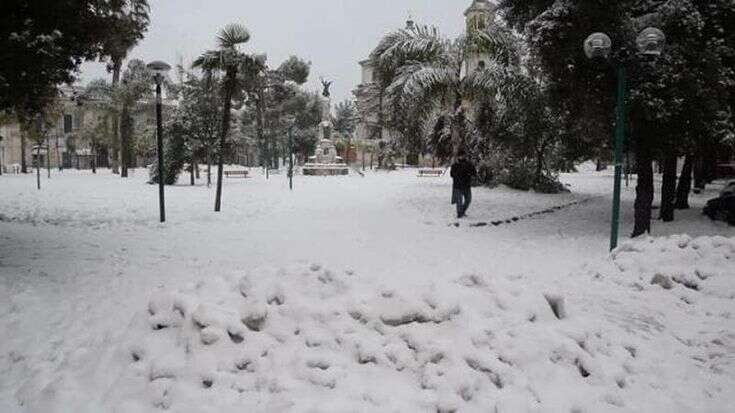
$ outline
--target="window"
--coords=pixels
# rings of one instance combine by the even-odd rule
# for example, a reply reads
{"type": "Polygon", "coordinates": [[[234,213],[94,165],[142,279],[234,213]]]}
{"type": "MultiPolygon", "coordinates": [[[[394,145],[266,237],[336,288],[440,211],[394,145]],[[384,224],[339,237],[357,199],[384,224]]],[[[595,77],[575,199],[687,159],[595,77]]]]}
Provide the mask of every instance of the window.
{"type": "Polygon", "coordinates": [[[73,118],[71,114],[65,114],[64,117],[63,121],[64,127],[64,133],[71,133],[73,130],[73,118]]]}

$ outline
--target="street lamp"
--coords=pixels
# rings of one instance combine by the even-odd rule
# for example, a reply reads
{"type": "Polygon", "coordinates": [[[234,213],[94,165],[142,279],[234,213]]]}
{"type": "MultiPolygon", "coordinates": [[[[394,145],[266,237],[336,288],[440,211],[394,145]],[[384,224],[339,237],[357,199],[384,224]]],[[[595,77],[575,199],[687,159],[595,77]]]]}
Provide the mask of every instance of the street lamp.
{"type": "Polygon", "coordinates": [[[657,57],[661,55],[666,39],[664,32],[656,28],[650,27],[643,30],[637,38],[637,47],[642,54],[649,56],[657,57]]]}
{"type": "Polygon", "coordinates": [[[612,43],[610,38],[604,33],[597,32],[590,35],[584,42],[584,49],[586,56],[590,59],[607,59],[610,55],[612,43]]]}
{"type": "MultiPolygon", "coordinates": [[[[622,62],[616,62],[617,68],[617,90],[616,123],[614,157],[615,171],[610,244],[611,251],[617,248],[619,235],[620,203],[623,153],[623,147],[625,136],[625,129],[626,111],[625,107],[626,91],[626,68],[622,62]]],[[[656,28],[650,27],[643,30],[636,39],[639,52],[645,56],[656,57],[662,53],[666,38],[663,32],[656,28]]],[[[585,41],[583,45],[586,56],[592,60],[608,60],[612,50],[612,42],[606,34],[597,32],[590,35],[585,41]]]]}
{"type": "Polygon", "coordinates": [[[164,177],[163,139],[162,112],[162,84],[167,74],[171,68],[171,66],[161,61],[154,61],[147,65],[148,69],[154,74],[154,80],[156,84],[156,106],[157,128],[157,144],[158,166],[159,190],[159,198],[160,222],[165,222],[164,177]]]}
{"type": "Polygon", "coordinates": [[[295,123],[296,119],[294,115],[290,115],[286,117],[286,123],[288,126],[289,152],[289,172],[288,170],[289,186],[290,190],[293,190],[294,161],[294,153],[293,134],[293,130],[295,123]]]}

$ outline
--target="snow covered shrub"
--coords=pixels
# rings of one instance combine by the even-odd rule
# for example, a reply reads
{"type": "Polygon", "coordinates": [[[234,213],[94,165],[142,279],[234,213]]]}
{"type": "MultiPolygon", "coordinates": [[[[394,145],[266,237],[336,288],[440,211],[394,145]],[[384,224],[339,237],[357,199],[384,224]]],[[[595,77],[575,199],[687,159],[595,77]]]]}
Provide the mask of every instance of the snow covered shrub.
{"type": "MultiPolygon", "coordinates": [[[[167,185],[174,185],[177,181],[179,175],[188,159],[189,150],[185,140],[177,136],[175,136],[170,139],[166,139],[164,153],[164,168],[165,178],[164,183],[167,185]]],[[[149,172],[150,179],[149,183],[154,184],[158,184],[158,164],[157,159],[150,165],[149,172]]]]}
{"type": "Polygon", "coordinates": [[[553,194],[566,192],[570,192],[568,188],[555,177],[549,176],[544,174],[539,181],[535,183],[534,188],[536,192],[547,194],[553,194]]]}
{"type": "Polygon", "coordinates": [[[558,180],[556,176],[549,175],[548,171],[537,177],[537,172],[530,162],[518,161],[511,161],[510,165],[502,169],[497,179],[498,183],[506,185],[511,188],[526,191],[532,189],[540,193],[549,194],[568,192],[568,189],[558,180]]]}
{"type": "Polygon", "coordinates": [[[496,175],[496,168],[490,160],[485,159],[477,163],[477,179],[480,184],[492,187],[498,185],[495,179],[496,175]]]}
{"type": "Polygon", "coordinates": [[[533,169],[528,165],[522,162],[519,162],[512,165],[506,170],[505,170],[500,178],[500,182],[512,188],[526,191],[532,189],[535,183],[535,175],[533,169]]]}

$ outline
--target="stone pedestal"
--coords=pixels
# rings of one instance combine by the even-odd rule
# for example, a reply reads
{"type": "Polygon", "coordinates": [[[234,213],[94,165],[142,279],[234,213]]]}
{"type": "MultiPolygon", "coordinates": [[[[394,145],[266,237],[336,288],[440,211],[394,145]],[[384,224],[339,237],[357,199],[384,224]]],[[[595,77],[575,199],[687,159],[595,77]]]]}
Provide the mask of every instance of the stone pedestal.
{"type": "Polygon", "coordinates": [[[309,176],[324,176],[349,175],[349,168],[337,154],[336,147],[332,141],[328,139],[323,139],[318,143],[315,155],[309,158],[309,162],[303,167],[303,174],[309,176]]]}

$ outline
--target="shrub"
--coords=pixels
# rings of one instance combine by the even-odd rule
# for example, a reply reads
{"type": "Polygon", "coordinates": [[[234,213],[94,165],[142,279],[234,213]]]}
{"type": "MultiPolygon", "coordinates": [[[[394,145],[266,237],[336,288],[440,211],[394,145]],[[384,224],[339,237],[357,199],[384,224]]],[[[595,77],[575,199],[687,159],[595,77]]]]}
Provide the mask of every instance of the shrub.
{"type": "Polygon", "coordinates": [[[521,162],[512,165],[504,172],[500,180],[501,183],[506,185],[511,188],[528,191],[535,186],[535,176],[533,169],[526,164],[521,162]]]}

